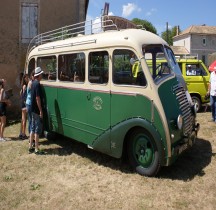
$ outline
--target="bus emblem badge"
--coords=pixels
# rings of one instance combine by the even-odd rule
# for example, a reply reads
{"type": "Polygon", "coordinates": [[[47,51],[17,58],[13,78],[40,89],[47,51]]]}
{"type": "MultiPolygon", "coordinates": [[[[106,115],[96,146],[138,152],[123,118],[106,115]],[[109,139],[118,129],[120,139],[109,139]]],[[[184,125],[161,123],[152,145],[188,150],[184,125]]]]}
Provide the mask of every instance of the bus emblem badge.
{"type": "Polygon", "coordinates": [[[101,110],[102,108],[103,101],[102,100],[99,96],[97,96],[93,98],[93,106],[95,110],[101,110]]]}

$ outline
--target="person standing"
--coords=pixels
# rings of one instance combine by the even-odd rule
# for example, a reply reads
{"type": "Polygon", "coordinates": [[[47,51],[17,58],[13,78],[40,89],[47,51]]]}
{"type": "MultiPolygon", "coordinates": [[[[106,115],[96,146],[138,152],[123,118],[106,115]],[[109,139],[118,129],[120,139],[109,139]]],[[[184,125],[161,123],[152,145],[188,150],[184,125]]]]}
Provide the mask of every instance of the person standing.
{"type": "Polygon", "coordinates": [[[21,89],[20,93],[21,99],[21,109],[22,113],[21,126],[21,131],[19,137],[20,139],[24,140],[28,138],[26,135],[26,130],[27,114],[26,102],[27,94],[27,86],[29,81],[29,77],[28,74],[24,74],[21,82],[21,89]]]}
{"type": "Polygon", "coordinates": [[[27,91],[26,104],[28,119],[28,130],[30,136],[31,130],[32,114],[31,107],[32,100],[31,99],[31,91],[32,83],[34,79],[34,71],[32,71],[30,77],[30,79],[27,86],[27,91]]]}
{"type": "Polygon", "coordinates": [[[42,92],[40,82],[41,81],[43,72],[41,68],[39,67],[38,67],[35,69],[34,80],[32,83],[31,90],[31,99],[32,101],[31,106],[32,116],[31,129],[30,138],[29,149],[29,153],[31,153],[35,152],[35,154],[43,154],[43,151],[39,150],[39,135],[41,134],[42,128],[43,111],[42,108],[42,92]],[[35,140],[35,150],[33,147],[33,140],[35,140]]]}
{"type": "Polygon", "coordinates": [[[9,99],[6,99],[6,95],[5,92],[4,87],[6,83],[6,80],[2,79],[0,81],[0,141],[5,141],[4,136],[4,130],[6,123],[6,106],[11,104],[9,99]]]}
{"type": "Polygon", "coordinates": [[[211,72],[210,78],[210,82],[209,84],[208,93],[206,94],[210,95],[210,103],[212,114],[212,122],[213,120],[216,124],[216,68],[215,70],[211,72]]]}

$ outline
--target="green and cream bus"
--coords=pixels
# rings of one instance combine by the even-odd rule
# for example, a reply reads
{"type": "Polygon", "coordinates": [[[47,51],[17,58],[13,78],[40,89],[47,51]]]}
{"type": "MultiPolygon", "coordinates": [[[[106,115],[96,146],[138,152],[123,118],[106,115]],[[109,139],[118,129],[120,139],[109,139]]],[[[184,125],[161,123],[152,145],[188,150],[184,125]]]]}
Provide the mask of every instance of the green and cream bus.
{"type": "Polygon", "coordinates": [[[94,34],[79,34],[77,27],[69,27],[38,35],[31,43],[36,43],[28,52],[26,64],[26,72],[30,74],[35,67],[40,66],[44,72],[42,83],[44,98],[44,129],[47,134],[58,133],[85,144],[90,148],[120,159],[123,155],[127,154],[129,162],[135,171],[142,175],[155,177],[161,166],[168,166],[173,163],[180,154],[194,144],[200,126],[196,121],[196,113],[191,99],[172,51],[166,42],[157,35],[141,29],[107,30],[94,34]],[[157,59],[165,59],[167,63],[166,70],[161,73],[156,64],[157,59]],[[147,66],[147,60],[152,62],[151,69],[147,66]]]}

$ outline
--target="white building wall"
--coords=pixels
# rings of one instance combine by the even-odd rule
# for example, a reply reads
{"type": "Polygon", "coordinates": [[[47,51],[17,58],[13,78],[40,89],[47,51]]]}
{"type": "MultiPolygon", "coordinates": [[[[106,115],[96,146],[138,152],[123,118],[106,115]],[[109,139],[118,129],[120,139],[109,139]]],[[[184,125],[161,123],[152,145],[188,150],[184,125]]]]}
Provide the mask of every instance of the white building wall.
{"type": "Polygon", "coordinates": [[[191,50],[191,36],[187,36],[187,37],[177,40],[173,41],[173,46],[184,46],[188,51],[189,53],[191,50]]]}

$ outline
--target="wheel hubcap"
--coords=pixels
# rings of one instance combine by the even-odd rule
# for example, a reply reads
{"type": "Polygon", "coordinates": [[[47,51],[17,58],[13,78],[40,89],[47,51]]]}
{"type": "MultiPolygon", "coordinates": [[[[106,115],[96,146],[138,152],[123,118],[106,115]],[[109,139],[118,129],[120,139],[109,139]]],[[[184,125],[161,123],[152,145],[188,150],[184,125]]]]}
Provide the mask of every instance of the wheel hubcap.
{"type": "Polygon", "coordinates": [[[134,151],[135,149],[135,155],[137,160],[143,167],[147,167],[151,164],[154,159],[154,150],[152,145],[151,142],[148,137],[141,135],[139,136],[138,136],[135,142],[136,142],[134,146],[135,146],[134,151]]]}
{"type": "Polygon", "coordinates": [[[200,107],[199,106],[199,102],[195,99],[192,100],[195,105],[196,111],[198,111],[200,107]]]}

